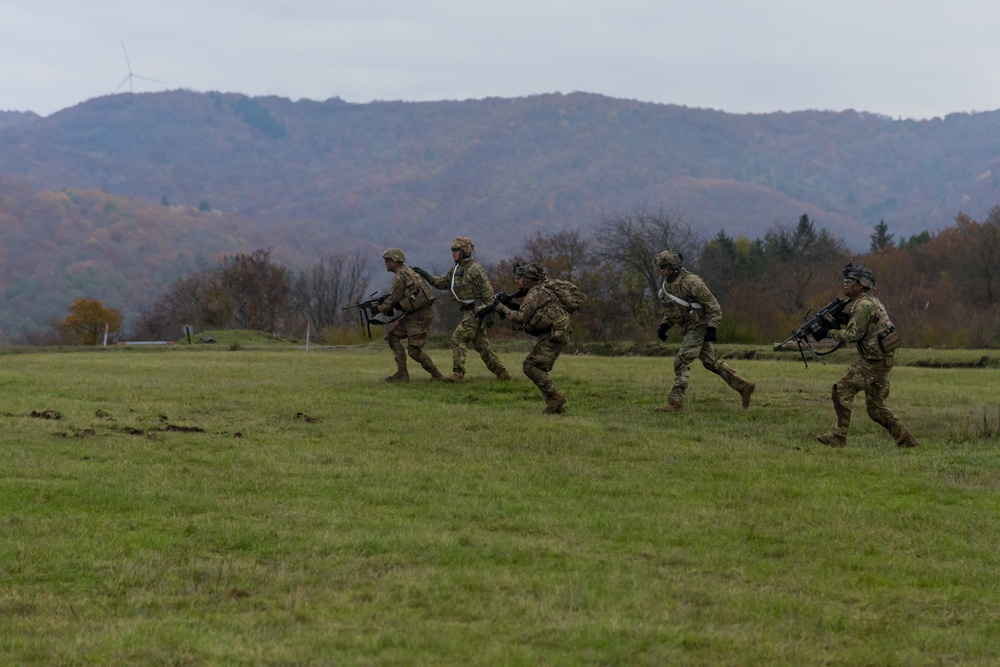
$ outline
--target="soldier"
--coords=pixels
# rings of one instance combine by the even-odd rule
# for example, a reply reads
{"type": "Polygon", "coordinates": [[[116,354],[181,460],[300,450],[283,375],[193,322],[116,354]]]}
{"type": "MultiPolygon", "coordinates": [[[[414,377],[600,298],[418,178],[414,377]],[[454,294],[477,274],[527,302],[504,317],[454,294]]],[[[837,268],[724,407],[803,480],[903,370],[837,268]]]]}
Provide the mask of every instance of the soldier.
{"type": "MultiPolygon", "coordinates": [[[[442,290],[449,288],[455,300],[461,303],[460,311],[469,315],[476,309],[493,301],[493,289],[483,267],[473,259],[474,244],[469,238],[460,237],[453,240],[451,246],[452,258],[455,264],[447,273],[441,276],[433,276],[419,267],[413,267],[415,271],[434,287],[442,290]]],[[[492,318],[465,317],[458,325],[451,338],[453,358],[453,374],[443,379],[448,382],[462,382],[466,373],[465,361],[467,345],[471,343],[489,370],[500,380],[510,380],[511,376],[494,351],[486,335],[487,328],[493,323],[492,318]]]]}
{"type": "Polygon", "coordinates": [[[683,268],[681,254],[672,249],[666,249],[657,254],[656,263],[664,277],[658,296],[666,312],[657,332],[659,339],[665,341],[670,327],[676,324],[681,325],[682,341],[674,360],[675,379],[666,404],[655,408],[661,412],[677,412],[682,410],[684,393],[689,384],[690,365],[698,357],[706,369],[718,375],[741,396],[743,410],[749,407],[755,384],[741,377],[735,370],[719,359],[713,345],[716,340],[716,331],[721,319],[722,313],[718,302],[701,278],[683,268]]]}
{"type": "Polygon", "coordinates": [[[405,257],[403,251],[397,248],[389,248],[383,254],[386,270],[394,274],[390,295],[381,304],[373,308],[373,314],[387,314],[396,309],[401,310],[403,314],[394,324],[388,324],[385,339],[393,353],[398,372],[384,379],[388,382],[409,381],[406,358],[407,353],[425,370],[430,373],[432,381],[442,381],[443,376],[424,349],[430,325],[434,318],[433,303],[436,297],[427,283],[418,276],[413,269],[404,265],[405,257]],[[405,350],[401,339],[407,339],[408,343],[405,350]]]}
{"type": "Polygon", "coordinates": [[[853,400],[860,391],[864,390],[867,413],[871,419],[889,431],[899,447],[914,447],[920,444],[884,403],[890,392],[889,374],[893,366],[899,339],[883,305],[873,294],[877,279],[871,271],[863,267],[848,264],[843,271],[843,291],[849,302],[843,312],[850,317],[843,329],[822,328],[813,335],[817,341],[826,337],[838,342],[856,342],[859,358],[833,387],[832,396],[836,419],[833,429],[816,437],[819,442],[832,447],[846,447],[853,400]]]}
{"type": "Polygon", "coordinates": [[[544,269],[532,263],[519,263],[514,266],[515,281],[521,293],[527,292],[516,311],[501,303],[496,304],[495,311],[503,318],[509,318],[515,327],[521,326],[525,332],[538,337],[535,347],[523,361],[523,372],[540,390],[547,403],[542,414],[563,414],[566,398],[558,391],[549,375],[556,361],[567,344],[571,330],[568,314],[557,295],[547,285],[544,269]]]}

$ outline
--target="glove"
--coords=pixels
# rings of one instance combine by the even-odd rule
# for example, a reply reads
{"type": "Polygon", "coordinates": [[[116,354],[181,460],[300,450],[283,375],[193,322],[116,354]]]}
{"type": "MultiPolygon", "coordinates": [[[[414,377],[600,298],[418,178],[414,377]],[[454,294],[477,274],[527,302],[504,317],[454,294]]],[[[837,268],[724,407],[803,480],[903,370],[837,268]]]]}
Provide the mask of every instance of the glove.
{"type": "Polygon", "coordinates": [[[705,342],[717,342],[717,331],[715,327],[708,327],[704,339],[705,342]]]}
{"type": "Polygon", "coordinates": [[[426,280],[430,278],[430,274],[426,271],[419,267],[413,266],[412,269],[419,275],[426,280]]]}
{"type": "Polygon", "coordinates": [[[657,336],[661,341],[665,341],[667,338],[667,333],[671,326],[671,323],[666,322],[662,322],[659,326],[657,332],[657,336]]]}
{"type": "Polygon", "coordinates": [[[814,340],[818,341],[822,340],[827,337],[828,334],[832,327],[826,326],[821,326],[815,330],[812,335],[814,340]]]}

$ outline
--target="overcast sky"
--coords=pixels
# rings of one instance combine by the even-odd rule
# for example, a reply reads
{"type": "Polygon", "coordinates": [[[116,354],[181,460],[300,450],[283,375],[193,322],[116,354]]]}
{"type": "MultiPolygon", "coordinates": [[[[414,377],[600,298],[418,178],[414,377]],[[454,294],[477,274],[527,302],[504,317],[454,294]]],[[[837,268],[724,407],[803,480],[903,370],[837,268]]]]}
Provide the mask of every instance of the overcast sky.
{"type": "Polygon", "coordinates": [[[524,0],[27,0],[0,0],[0,110],[32,111],[44,115],[117,91],[147,92],[182,89],[326,100],[335,96],[352,103],[379,100],[448,100],[583,91],[616,97],[742,113],[851,109],[920,120],[950,113],[1000,110],[1000,2],[994,0],[524,0]]]}

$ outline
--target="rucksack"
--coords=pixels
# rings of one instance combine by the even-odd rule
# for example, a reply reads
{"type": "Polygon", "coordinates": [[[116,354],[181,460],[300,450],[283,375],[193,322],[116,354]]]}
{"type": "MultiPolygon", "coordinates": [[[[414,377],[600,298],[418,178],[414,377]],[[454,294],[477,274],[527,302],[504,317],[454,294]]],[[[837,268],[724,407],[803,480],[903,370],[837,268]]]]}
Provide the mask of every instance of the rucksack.
{"type": "Polygon", "coordinates": [[[551,279],[546,282],[546,287],[550,289],[556,296],[567,313],[572,314],[582,307],[586,301],[586,295],[573,283],[565,280],[551,279]]]}

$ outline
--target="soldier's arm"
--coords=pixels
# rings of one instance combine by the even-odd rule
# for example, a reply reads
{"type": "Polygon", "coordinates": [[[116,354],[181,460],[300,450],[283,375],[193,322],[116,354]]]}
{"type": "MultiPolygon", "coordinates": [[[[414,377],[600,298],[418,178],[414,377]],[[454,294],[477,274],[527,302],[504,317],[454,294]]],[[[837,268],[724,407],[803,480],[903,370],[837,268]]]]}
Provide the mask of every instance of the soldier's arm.
{"type": "Polygon", "coordinates": [[[468,278],[473,288],[476,307],[493,302],[494,293],[491,284],[485,271],[480,265],[476,264],[475,267],[468,270],[471,274],[468,278]]]}
{"type": "Polygon", "coordinates": [[[403,272],[401,271],[395,274],[393,280],[391,290],[388,298],[379,305],[377,309],[379,313],[387,313],[393,310],[403,298],[406,292],[406,282],[403,272]]]}
{"type": "Polygon", "coordinates": [[[450,289],[451,280],[451,276],[455,269],[453,266],[446,274],[439,276],[432,275],[421,269],[418,273],[422,277],[433,287],[440,290],[450,289]]]}
{"type": "Polygon", "coordinates": [[[691,301],[701,304],[704,311],[705,322],[708,327],[713,327],[717,328],[721,322],[722,316],[721,308],[717,300],[705,284],[699,278],[694,287],[691,301]]]}
{"type": "Polygon", "coordinates": [[[539,308],[545,304],[544,294],[544,290],[538,289],[531,289],[520,304],[518,310],[514,310],[504,305],[499,305],[497,309],[504,313],[514,324],[524,324],[530,321],[539,308]]]}
{"type": "Polygon", "coordinates": [[[856,342],[862,339],[865,335],[871,319],[871,309],[865,305],[861,305],[858,307],[854,308],[847,324],[843,329],[834,329],[828,332],[827,337],[834,341],[843,342],[856,342]]]}

